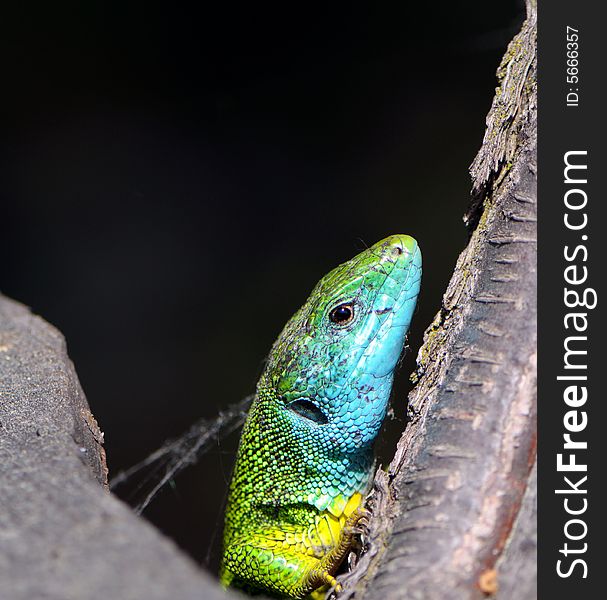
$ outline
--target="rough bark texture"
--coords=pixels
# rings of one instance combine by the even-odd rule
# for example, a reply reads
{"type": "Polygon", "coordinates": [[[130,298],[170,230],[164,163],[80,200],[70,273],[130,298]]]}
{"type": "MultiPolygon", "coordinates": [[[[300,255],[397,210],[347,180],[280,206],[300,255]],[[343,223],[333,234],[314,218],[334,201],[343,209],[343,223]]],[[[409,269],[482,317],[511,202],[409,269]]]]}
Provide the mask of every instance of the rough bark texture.
{"type": "Polygon", "coordinates": [[[466,219],[472,231],[468,246],[460,256],[439,314],[427,331],[418,358],[417,384],[409,398],[413,418],[399,442],[395,457],[386,472],[378,471],[371,501],[374,516],[370,519],[366,552],[353,572],[344,577],[345,597],[388,600],[393,598],[432,599],[497,597],[529,600],[536,597],[535,497],[536,384],[536,6],[530,3],[523,30],[511,43],[498,71],[499,86],[488,119],[484,143],[472,166],[473,200],[466,219]]]}
{"type": "MultiPolygon", "coordinates": [[[[410,397],[412,420],[387,471],[378,471],[371,499],[373,514],[366,537],[367,549],[356,569],[343,577],[344,598],[472,599],[490,596],[523,600],[535,598],[535,525],[536,247],[536,114],[535,3],[530,3],[524,29],[511,44],[497,74],[500,82],[488,120],[485,141],[471,169],[474,183],[472,205],[466,219],[472,230],[469,244],[460,257],[440,312],[427,332],[418,359],[418,382],[410,397]]],[[[3,599],[192,598],[225,598],[216,584],[175,546],[105,490],[107,472],[102,446],[102,435],[89,410],[60,333],[24,308],[0,295],[0,579],[3,599]]]]}
{"type": "Polygon", "coordinates": [[[214,582],[170,542],[107,491],[107,473],[101,433],[91,413],[66,350],[64,339],[53,327],[31,313],[26,307],[0,296],[0,597],[4,600],[97,600],[101,598],[139,599],[200,598],[203,589],[205,598],[219,598],[221,594],[214,582]]]}

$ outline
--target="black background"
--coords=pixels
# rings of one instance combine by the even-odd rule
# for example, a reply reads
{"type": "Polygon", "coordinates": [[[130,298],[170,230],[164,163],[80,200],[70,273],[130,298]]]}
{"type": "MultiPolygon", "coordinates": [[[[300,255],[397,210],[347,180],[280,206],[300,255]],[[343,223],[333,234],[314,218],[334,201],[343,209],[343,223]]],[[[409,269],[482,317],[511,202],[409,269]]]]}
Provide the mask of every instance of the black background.
{"type": "MultiPolygon", "coordinates": [[[[482,141],[484,120],[494,93],[496,69],[507,44],[524,19],[522,1],[489,2],[485,0],[462,3],[388,3],[280,9],[246,5],[200,5],[196,10],[166,3],[61,3],[3,17],[1,180],[0,246],[2,291],[27,304],[63,331],[91,407],[105,433],[110,472],[129,466],[204,415],[208,417],[252,391],[272,341],[318,279],[332,267],[390,233],[409,233],[419,240],[424,256],[424,280],[409,343],[414,350],[435,313],[467,233],[460,218],[467,207],[470,182],[467,170],[482,141]]],[[[186,472],[148,509],[147,516],[199,560],[204,560],[218,524],[237,437],[219,444],[197,467],[186,472]]],[[[405,415],[404,400],[415,352],[408,357],[398,379],[396,414],[381,451],[387,457],[405,415]]]]}

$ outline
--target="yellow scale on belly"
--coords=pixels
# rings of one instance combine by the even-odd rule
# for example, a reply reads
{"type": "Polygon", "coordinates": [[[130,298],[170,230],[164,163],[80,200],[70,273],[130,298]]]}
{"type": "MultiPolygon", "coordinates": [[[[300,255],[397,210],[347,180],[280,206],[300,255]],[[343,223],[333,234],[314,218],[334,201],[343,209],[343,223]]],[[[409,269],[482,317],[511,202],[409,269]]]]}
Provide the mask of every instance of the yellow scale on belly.
{"type": "Polygon", "coordinates": [[[342,530],[345,525],[348,518],[362,503],[363,495],[357,492],[351,496],[344,506],[344,502],[339,500],[320,513],[316,518],[316,523],[310,529],[307,536],[311,543],[314,539],[319,540],[324,551],[323,555],[338,544],[342,530]],[[338,511],[341,506],[343,506],[342,510],[338,511]]]}

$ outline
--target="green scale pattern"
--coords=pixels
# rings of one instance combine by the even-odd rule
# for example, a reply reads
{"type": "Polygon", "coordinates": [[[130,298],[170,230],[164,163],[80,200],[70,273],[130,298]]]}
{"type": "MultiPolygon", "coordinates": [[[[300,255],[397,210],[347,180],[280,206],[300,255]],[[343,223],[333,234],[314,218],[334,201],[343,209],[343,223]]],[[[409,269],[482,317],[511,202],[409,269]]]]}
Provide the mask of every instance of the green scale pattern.
{"type": "Polygon", "coordinates": [[[305,304],[290,320],[272,347],[242,434],[231,483],[225,517],[223,558],[220,576],[223,584],[282,597],[301,598],[323,586],[338,585],[333,575],[352,544],[352,529],[364,513],[359,506],[367,489],[373,465],[373,445],[385,417],[394,374],[417,299],[421,278],[421,253],[414,239],[405,235],[394,235],[381,241],[330,272],[316,286],[305,304]]]}

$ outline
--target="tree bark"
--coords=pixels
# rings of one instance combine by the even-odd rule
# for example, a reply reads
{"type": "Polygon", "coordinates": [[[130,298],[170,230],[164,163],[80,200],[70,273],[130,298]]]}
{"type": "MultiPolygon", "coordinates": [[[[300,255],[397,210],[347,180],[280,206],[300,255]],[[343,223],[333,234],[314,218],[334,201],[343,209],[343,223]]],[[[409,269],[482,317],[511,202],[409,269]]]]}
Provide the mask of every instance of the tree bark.
{"type": "Polygon", "coordinates": [[[378,471],[370,502],[373,512],[369,525],[367,549],[357,568],[344,577],[345,598],[387,599],[474,599],[488,596],[529,600],[536,598],[535,450],[536,446],[536,291],[536,121],[536,5],[529,1],[527,20],[509,47],[498,70],[499,85],[488,118],[484,143],[471,167],[473,181],[472,204],[465,218],[471,230],[470,242],[460,256],[439,313],[427,331],[418,356],[417,383],[409,398],[412,420],[398,443],[396,455],[386,471],[378,471]]]}
{"type": "Polygon", "coordinates": [[[91,413],[70,360],[61,334],[22,305],[0,296],[0,596],[5,600],[97,600],[103,597],[121,599],[191,599],[223,597],[215,582],[171,542],[107,491],[107,471],[102,444],[103,436],[91,413]]]}
{"type": "MultiPolygon", "coordinates": [[[[409,398],[412,416],[388,468],[377,473],[370,503],[373,512],[365,538],[366,550],[353,571],[343,576],[344,598],[474,599],[489,596],[530,600],[536,597],[535,575],[536,253],[536,5],[529,1],[527,19],[520,34],[511,43],[498,71],[499,86],[489,115],[484,143],[472,166],[473,188],[471,207],[466,217],[471,233],[469,244],[460,256],[441,309],[427,331],[418,357],[417,384],[409,398]]],[[[226,598],[214,581],[163,536],[107,491],[107,472],[100,431],[88,407],[60,333],[23,306],[0,296],[0,579],[3,599],[14,600],[37,598],[59,599],[226,598]]]]}

